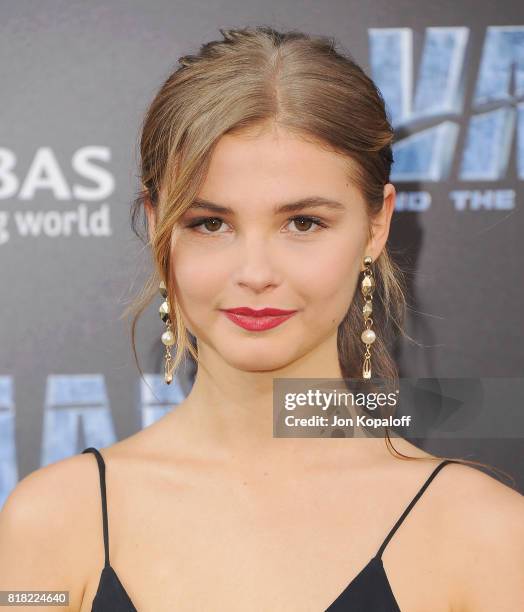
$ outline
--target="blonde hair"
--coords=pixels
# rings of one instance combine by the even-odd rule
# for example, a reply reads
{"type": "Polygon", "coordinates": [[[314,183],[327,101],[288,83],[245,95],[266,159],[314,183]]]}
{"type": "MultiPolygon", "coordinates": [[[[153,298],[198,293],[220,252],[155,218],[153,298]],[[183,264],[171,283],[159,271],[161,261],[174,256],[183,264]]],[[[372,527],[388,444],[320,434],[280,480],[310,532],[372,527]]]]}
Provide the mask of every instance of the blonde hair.
{"type": "MultiPolygon", "coordinates": [[[[196,197],[204,180],[215,145],[224,134],[234,134],[275,124],[309,141],[345,157],[348,162],[348,177],[362,193],[370,221],[383,207],[384,185],[389,182],[394,134],[381,93],[373,82],[348,54],[336,49],[337,44],[333,38],[294,31],[281,32],[267,26],[219,30],[223,38],[203,44],[198,54],[180,56],[178,66],[163,83],[146,112],[141,128],[140,149],[140,176],[142,184],[132,206],[132,227],[137,236],[147,240],[147,235],[140,234],[139,221],[147,199],[153,206],[156,218],[154,235],[150,244],[156,267],[139,296],[123,314],[134,314],[131,329],[132,346],[138,368],[135,340],[137,319],[158,292],[159,280],[166,282],[176,343],[174,367],[178,367],[188,351],[198,364],[197,351],[184,325],[170,276],[170,255],[172,231],[177,221],[196,197]]],[[[377,338],[373,345],[373,377],[395,379],[399,373],[390,352],[395,338],[402,333],[406,305],[404,276],[385,247],[373,265],[376,282],[373,309],[373,323],[377,338]]],[[[338,351],[340,365],[344,378],[360,378],[363,350],[361,338],[363,295],[355,290],[354,298],[338,330],[338,351]]],[[[386,445],[400,458],[416,459],[397,452],[386,432],[386,445]]]]}

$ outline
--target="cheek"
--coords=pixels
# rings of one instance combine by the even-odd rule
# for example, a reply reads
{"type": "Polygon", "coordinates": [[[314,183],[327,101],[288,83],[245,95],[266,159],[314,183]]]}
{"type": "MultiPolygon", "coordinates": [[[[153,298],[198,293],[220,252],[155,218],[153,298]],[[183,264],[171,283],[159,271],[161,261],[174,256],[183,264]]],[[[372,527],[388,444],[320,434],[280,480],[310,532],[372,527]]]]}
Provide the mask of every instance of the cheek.
{"type": "Polygon", "coordinates": [[[206,337],[205,329],[202,329],[202,322],[209,313],[210,308],[215,307],[220,290],[226,283],[226,272],[224,267],[216,265],[216,260],[208,256],[203,257],[190,249],[179,248],[172,253],[171,264],[171,272],[174,283],[174,289],[186,328],[195,336],[201,339],[206,337]]]}
{"type": "Polygon", "coordinates": [[[185,302],[192,308],[202,305],[213,305],[216,297],[221,287],[223,288],[227,282],[228,270],[226,266],[220,265],[219,259],[191,249],[178,248],[172,255],[171,268],[178,298],[182,306],[185,302]]]}
{"type": "Polygon", "coordinates": [[[305,296],[310,304],[325,308],[331,313],[342,309],[345,313],[354,294],[360,268],[360,261],[361,245],[357,240],[351,241],[345,236],[338,240],[333,240],[323,248],[317,249],[314,257],[308,258],[307,265],[302,265],[294,276],[297,282],[297,289],[305,296]]]}

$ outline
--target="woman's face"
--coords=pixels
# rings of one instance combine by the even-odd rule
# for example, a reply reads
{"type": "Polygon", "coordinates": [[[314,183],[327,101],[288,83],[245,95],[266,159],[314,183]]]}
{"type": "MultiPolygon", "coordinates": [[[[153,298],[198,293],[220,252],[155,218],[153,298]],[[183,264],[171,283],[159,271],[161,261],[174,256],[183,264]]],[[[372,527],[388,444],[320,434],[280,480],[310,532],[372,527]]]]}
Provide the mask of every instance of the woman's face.
{"type": "Polygon", "coordinates": [[[266,371],[285,367],[333,338],[352,301],[364,255],[369,254],[374,258],[379,254],[366,250],[368,225],[364,203],[357,189],[348,182],[346,160],[285,131],[275,129],[256,136],[226,135],[217,143],[206,179],[199,193],[197,202],[206,201],[232,210],[224,212],[202,207],[188,210],[179,221],[172,234],[171,263],[176,295],[188,329],[198,340],[199,359],[206,359],[209,350],[233,367],[246,371],[266,371]],[[271,308],[297,311],[277,327],[256,331],[244,328],[231,320],[222,310],[239,307],[255,309],[271,308]],[[337,203],[330,206],[317,204],[292,210],[276,211],[282,205],[317,197],[337,203]]]}

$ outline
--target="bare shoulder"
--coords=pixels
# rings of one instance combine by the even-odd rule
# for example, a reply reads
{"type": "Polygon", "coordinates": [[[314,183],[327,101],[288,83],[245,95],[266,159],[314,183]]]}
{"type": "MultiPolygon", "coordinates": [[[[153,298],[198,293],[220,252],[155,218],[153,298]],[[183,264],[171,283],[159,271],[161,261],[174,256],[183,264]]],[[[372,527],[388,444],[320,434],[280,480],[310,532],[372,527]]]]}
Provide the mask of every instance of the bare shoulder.
{"type": "MultiPolygon", "coordinates": [[[[510,485],[503,476],[498,476],[468,463],[449,463],[440,470],[425,495],[426,501],[425,525],[426,533],[431,534],[431,547],[435,564],[435,571],[441,573],[450,587],[451,609],[463,612],[480,612],[524,610],[524,496],[510,485]]],[[[410,464],[408,472],[421,482],[444,460],[414,446],[406,440],[401,438],[392,440],[394,447],[403,454],[421,459],[421,461],[402,461],[394,460],[395,470],[401,473],[401,464],[410,464]]]]}
{"type": "Polygon", "coordinates": [[[517,529],[523,526],[524,510],[524,497],[520,492],[496,477],[472,465],[460,463],[453,463],[446,466],[439,477],[441,494],[453,503],[453,510],[452,517],[460,528],[470,525],[474,528],[483,528],[478,530],[479,536],[488,537],[492,534],[503,535],[505,529],[517,529]]]}
{"type": "Polygon", "coordinates": [[[440,532],[446,535],[444,541],[450,545],[443,548],[448,561],[457,567],[457,580],[454,587],[457,609],[468,611],[509,610],[524,609],[524,496],[512,487],[475,467],[465,464],[455,463],[447,465],[439,475],[438,489],[439,493],[438,512],[442,522],[440,532]]]}
{"type": "Polygon", "coordinates": [[[98,538],[93,537],[92,530],[100,526],[100,494],[96,463],[90,454],[79,454],[53,463],[35,470],[20,480],[8,496],[0,512],[0,590],[15,589],[69,590],[70,610],[79,610],[88,574],[93,571],[93,559],[99,558],[103,565],[103,555],[100,551],[98,538]]]}

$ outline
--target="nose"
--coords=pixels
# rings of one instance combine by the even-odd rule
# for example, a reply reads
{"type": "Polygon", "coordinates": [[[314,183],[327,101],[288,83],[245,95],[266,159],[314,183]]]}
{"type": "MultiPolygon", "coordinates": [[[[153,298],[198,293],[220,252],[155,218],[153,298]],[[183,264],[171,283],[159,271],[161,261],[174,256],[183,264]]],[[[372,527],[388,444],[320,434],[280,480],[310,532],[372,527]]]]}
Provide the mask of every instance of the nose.
{"type": "Polygon", "coordinates": [[[260,292],[265,290],[269,287],[277,286],[280,282],[280,276],[277,270],[275,258],[275,251],[271,249],[270,241],[265,237],[261,236],[257,237],[254,236],[250,238],[246,237],[236,254],[238,265],[235,272],[234,280],[236,284],[250,289],[256,292],[260,292]]]}

